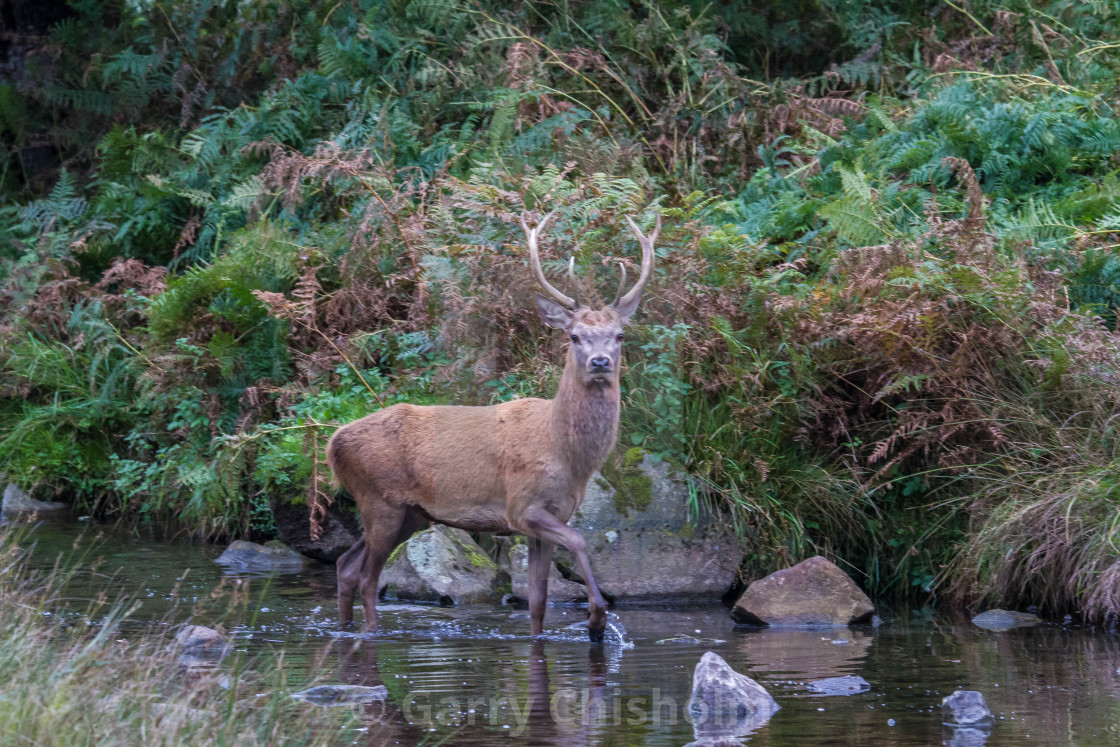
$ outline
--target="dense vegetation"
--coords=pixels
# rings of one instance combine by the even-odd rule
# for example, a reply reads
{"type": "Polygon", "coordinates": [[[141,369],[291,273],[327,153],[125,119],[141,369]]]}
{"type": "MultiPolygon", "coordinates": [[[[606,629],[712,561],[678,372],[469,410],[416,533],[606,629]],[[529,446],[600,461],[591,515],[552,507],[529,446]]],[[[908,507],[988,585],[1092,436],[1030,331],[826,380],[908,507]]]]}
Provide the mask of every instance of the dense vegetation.
{"type": "Polygon", "coordinates": [[[553,392],[562,350],[533,315],[518,216],[558,207],[563,215],[544,243],[558,278],[569,252],[603,294],[613,291],[615,259],[635,260],[622,215],[664,219],[657,274],[627,348],[623,449],[636,445],[686,466],[751,548],[753,573],[822,552],[836,558],[876,595],[1027,605],[1104,620],[1120,612],[1117,309],[1120,297],[1117,83],[1120,70],[1120,12],[1109,2],[971,0],[502,3],[432,0],[73,2],[43,34],[18,36],[0,93],[0,461],[13,481],[70,499],[103,516],[145,519],[211,536],[270,534],[272,500],[308,502],[314,522],[330,497],[321,453],[334,426],[396,401],[483,403],[553,392]]]}

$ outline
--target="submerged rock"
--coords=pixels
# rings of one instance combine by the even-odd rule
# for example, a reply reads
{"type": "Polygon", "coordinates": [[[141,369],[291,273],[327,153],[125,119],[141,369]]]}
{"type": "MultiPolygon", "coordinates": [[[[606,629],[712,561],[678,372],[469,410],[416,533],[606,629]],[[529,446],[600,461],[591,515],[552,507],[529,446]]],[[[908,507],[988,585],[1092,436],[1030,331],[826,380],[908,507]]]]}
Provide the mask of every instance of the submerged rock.
{"type": "Polygon", "coordinates": [[[705,638],[700,638],[684,634],[680,634],[673,637],[657,640],[654,644],[662,645],[667,644],[690,645],[718,645],[727,642],[719,639],[705,638]]]}
{"type": "Polygon", "coordinates": [[[745,736],[764,725],[780,707],[765,689],[752,679],[733,670],[719,655],[709,651],[702,656],[694,671],[691,695],[687,708],[692,721],[696,739],[705,744],[714,744],[716,740],[745,736]]]}
{"type": "Polygon", "coordinates": [[[232,644],[225,636],[218,631],[204,626],[192,625],[184,625],[175,636],[175,641],[179,651],[178,663],[184,667],[193,669],[213,666],[220,662],[232,649],[232,644]]]}
{"type": "Polygon", "coordinates": [[[985,611],[972,619],[973,624],[990,631],[1004,631],[1021,627],[1031,627],[1043,622],[1036,614],[1010,611],[999,609],[985,611]]]}
{"type": "Polygon", "coordinates": [[[233,569],[276,571],[292,572],[302,570],[304,566],[304,557],[276,540],[270,541],[263,545],[246,541],[238,540],[231,543],[215,562],[233,569]]]}
{"type": "Polygon", "coordinates": [[[3,492],[3,497],[0,503],[0,514],[5,518],[13,518],[20,515],[35,514],[61,510],[66,508],[68,504],[57,502],[44,502],[33,498],[14,483],[8,483],[3,492]]]}
{"type": "Polygon", "coordinates": [[[316,705],[328,707],[368,703],[387,699],[388,695],[387,688],[383,685],[374,686],[344,685],[322,685],[292,694],[296,699],[316,705]]]}
{"type": "Polygon", "coordinates": [[[500,597],[495,589],[499,569],[481,547],[463,530],[438,525],[414,535],[395,550],[380,578],[380,589],[403,600],[432,601],[447,605],[477,604],[496,601],[500,597]]]}
{"type": "Polygon", "coordinates": [[[870,689],[870,684],[863,678],[859,676],[848,675],[846,676],[827,678],[810,682],[808,686],[810,690],[818,694],[831,696],[840,695],[845,696],[865,692],[870,689]]]}
{"type": "Polygon", "coordinates": [[[733,619],[739,624],[782,626],[822,626],[833,627],[870,623],[875,607],[868,598],[842,570],[823,557],[815,556],[787,569],[772,574],[750,584],[737,602],[732,612],[733,619]]]}
{"type": "MultiPolygon", "coordinates": [[[[583,534],[597,582],[604,595],[614,600],[663,601],[671,599],[718,600],[730,589],[736,577],[742,556],[738,541],[714,517],[706,513],[690,517],[689,483],[665,462],[654,463],[642,449],[631,449],[619,458],[613,458],[589,482],[583,503],[568,523],[583,534]]],[[[566,549],[557,548],[557,559],[579,576],[578,567],[566,549]]]]}
{"type": "MultiPolygon", "coordinates": [[[[503,567],[510,576],[512,594],[524,600],[528,600],[528,547],[524,542],[508,544],[502,555],[503,567]]],[[[550,602],[587,601],[586,586],[564,579],[554,563],[550,563],[550,569],[548,587],[548,598],[550,602]]]]}
{"type": "Polygon", "coordinates": [[[971,691],[957,690],[942,700],[943,722],[948,725],[975,726],[992,723],[992,715],[982,694],[977,691],[971,691]]]}

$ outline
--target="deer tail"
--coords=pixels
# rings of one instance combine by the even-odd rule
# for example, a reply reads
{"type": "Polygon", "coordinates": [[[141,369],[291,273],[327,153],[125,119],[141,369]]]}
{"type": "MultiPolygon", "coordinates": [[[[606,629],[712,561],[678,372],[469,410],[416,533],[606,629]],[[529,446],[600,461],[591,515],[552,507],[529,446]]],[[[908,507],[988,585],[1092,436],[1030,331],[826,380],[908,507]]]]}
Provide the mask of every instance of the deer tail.
{"type": "Polygon", "coordinates": [[[330,483],[332,490],[336,493],[341,489],[342,485],[339,473],[340,472],[338,464],[339,454],[338,455],[339,446],[335,439],[340,431],[336,431],[329,441],[326,450],[327,463],[331,473],[330,483]]]}

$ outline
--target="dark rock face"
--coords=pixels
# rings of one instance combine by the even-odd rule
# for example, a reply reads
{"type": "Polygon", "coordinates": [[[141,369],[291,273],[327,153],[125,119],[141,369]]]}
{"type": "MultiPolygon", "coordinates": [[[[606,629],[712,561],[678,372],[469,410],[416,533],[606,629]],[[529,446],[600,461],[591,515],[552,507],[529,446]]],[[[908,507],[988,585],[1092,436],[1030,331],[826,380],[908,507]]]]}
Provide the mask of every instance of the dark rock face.
{"type": "Polygon", "coordinates": [[[231,543],[215,562],[224,565],[233,570],[284,572],[296,572],[302,570],[305,562],[303,556],[277,541],[271,541],[263,545],[239,540],[231,543]]]}
{"type": "Polygon", "coordinates": [[[987,611],[976,616],[972,620],[973,624],[990,631],[1004,631],[1022,627],[1028,627],[1040,624],[1044,622],[1038,616],[1031,613],[1025,613],[996,609],[987,611]]]}
{"type": "Polygon", "coordinates": [[[843,676],[823,679],[810,682],[808,687],[813,692],[824,695],[840,695],[845,696],[865,692],[870,689],[870,684],[860,676],[847,675],[843,676]]]}
{"type": "Polygon", "coordinates": [[[332,563],[362,537],[361,529],[357,519],[352,513],[339,510],[336,506],[329,506],[321,523],[322,530],[319,539],[313,540],[310,535],[309,512],[307,505],[283,504],[273,500],[272,510],[279,538],[282,542],[303,555],[322,562],[332,563]]]}
{"type": "Polygon", "coordinates": [[[750,678],[736,672],[718,655],[710,651],[704,654],[695,668],[688,711],[692,721],[696,739],[705,744],[712,744],[725,739],[746,735],[766,724],[770,718],[780,707],[763,687],[750,678]]]}
{"type": "Polygon", "coordinates": [[[943,720],[947,725],[978,726],[992,723],[992,715],[986,704],[983,695],[977,691],[970,691],[958,690],[943,699],[942,704],[943,720]]]}
{"type": "Polygon", "coordinates": [[[437,602],[456,605],[485,603],[497,600],[496,584],[499,571],[480,546],[463,530],[438,525],[416,534],[395,550],[380,577],[380,589],[400,599],[437,602]]]}
{"type": "MultiPolygon", "coordinates": [[[[662,601],[673,599],[720,600],[736,579],[742,553],[733,535],[725,531],[712,516],[689,517],[689,484],[664,462],[654,464],[641,449],[628,451],[619,465],[591,476],[584,501],[568,523],[583,534],[597,583],[606,597],[617,600],[662,601]]],[[[578,568],[567,551],[557,547],[557,559],[578,574],[578,568]]]]}
{"type": "Polygon", "coordinates": [[[8,483],[3,492],[2,504],[0,502],[0,516],[6,519],[14,518],[20,515],[28,515],[61,510],[67,507],[66,503],[40,501],[31,497],[15,483],[8,483]]]}
{"type": "Polygon", "coordinates": [[[372,686],[346,685],[322,685],[292,694],[298,700],[326,707],[360,704],[386,700],[388,696],[387,688],[383,685],[372,686]]]}
{"type": "Polygon", "coordinates": [[[741,624],[781,626],[811,626],[832,627],[870,623],[875,608],[868,598],[844,572],[823,557],[817,556],[751,583],[735,605],[732,614],[733,619],[741,624]]]}

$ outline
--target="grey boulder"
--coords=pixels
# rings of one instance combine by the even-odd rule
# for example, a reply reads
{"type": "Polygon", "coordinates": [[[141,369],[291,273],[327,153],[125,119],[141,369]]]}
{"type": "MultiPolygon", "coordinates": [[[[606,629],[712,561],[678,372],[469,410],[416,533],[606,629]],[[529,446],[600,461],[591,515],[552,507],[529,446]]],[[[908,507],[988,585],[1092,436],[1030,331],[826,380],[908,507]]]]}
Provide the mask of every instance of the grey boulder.
{"type": "Polygon", "coordinates": [[[33,498],[14,483],[8,483],[3,492],[3,497],[0,503],[0,516],[7,518],[13,518],[20,515],[28,515],[61,510],[66,508],[68,504],[57,502],[44,502],[33,498]]]}
{"type": "Polygon", "coordinates": [[[992,715],[982,694],[977,691],[970,691],[958,690],[942,699],[943,723],[952,726],[974,726],[992,723],[992,715]]]}
{"type": "MultiPolygon", "coordinates": [[[[737,539],[711,513],[689,516],[690,491],[688,482],[665,462],[654,463],[642,449],[631,449],[620,457],[612,457],[601,473],[595,473],[589,482],[583,503],[568,523],[584,535],[595,578],[602,592],[609,598],[623,601],[720,600],[736,579],[742,555],[737,539]]],[[[557,547],[557,557],[577,578],[580,570],[566,550],[557,547]]]]}
{"type": "Polygon", "coordinates": [[[438,525],[414,535],[395,550],[380,577],[379,590],[403,600],[438,602],[445,605],[456,605],[486,603],[497,600],[496,583],[500,570],[480,546],[463,530],[438,525]]]}
{"type": "MultiPolygon", "coordinates": [[[[503,552],[502,559],[503,568],[510,576],[512,594],[522,599],[528,600],[528,546],[523,542],[509,544],[503,552]]],[[[587,595],[586,586],[567,580],[560,573],[554,563],[550,562],[548,589],[548,598],[550,602],[563,602],[586,601],[587,595]]]]}
{"type": "Polygon", "coordinates": [[[709,651],[702,656],[694,671],[691,694],[687,708],[693,724],[695,738],[701,743],[712,744],[714,740],[722,740],[747,735],[766,724],[780,707],[765,689],[752,679],[735,671],[716,653],[709,651]]]}
{"type": "Polygon", "coordinates": [[[262,544],[238,540],[231,543],[215,562],[234,570],[276,572],[294,572],[302,570],[304,566],[303,556],[275,540],[262,544]]]}
{"type": "Polygon", "coordinates": [[[750,584],[735,605],[731,615],[735,622],[748,625],[834,627],[871,623],[875,607],[870,600],[847,575],[834,564],[820,556],[815,556],[787,569],[776,572],[750,584]]]}
{"type": "Polygon", "coordinates": [[[1029,627],[1041,624],[1043,621],[1035,614],[1018,612],[999,609],[985,611],[972,619],[973,624],[987,630],[999,632],[1021,627],[1029,627]]]}
{"type": "Polygon", "coordinates": [[[179,654],[178,661],[179,665],[191,669],[211,667],[220,662],[232,649],[232,644],[226,637],[216,630],[204,626],[192,625],[185,625],[176,633],[175,642],[179,654]]]}

